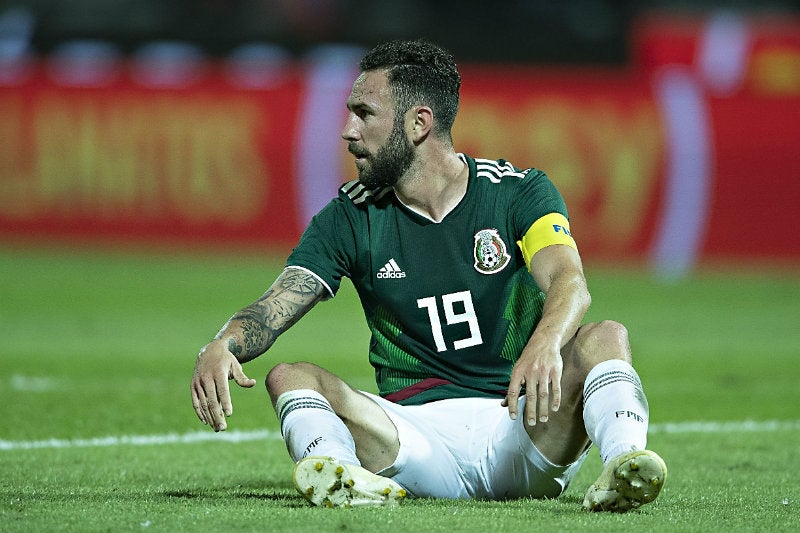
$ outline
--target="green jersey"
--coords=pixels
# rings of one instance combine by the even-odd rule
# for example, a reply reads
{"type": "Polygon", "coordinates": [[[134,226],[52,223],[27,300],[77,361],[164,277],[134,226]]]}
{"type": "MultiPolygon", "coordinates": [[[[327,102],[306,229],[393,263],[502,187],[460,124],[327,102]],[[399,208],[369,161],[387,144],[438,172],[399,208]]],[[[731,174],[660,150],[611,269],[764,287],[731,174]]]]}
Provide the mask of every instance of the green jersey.
{"type": "Polygon", "coordinates": [[[452,397],[500,397],[505,395],[511,370],[540,318],[545,297],[532,278],[517,243],[536,221],[552,212],[567,216],[565,204],[559,192],[543,172],[535,169],[520,170],[504,160],[475,159],[459,153],[470,169],[465,198],[439,222],[435,222],[402,205],[391,188],[375,191],[366,190],[356,179],[342,186],[337,197],[314,217],[287,261],[287,266],[306,268],[324,282],[333,296],[337,291],[343,276],[350,278],[359,295],[371,334],[369,359],[374,369],[380,395],[399,404],[417,404],[452,397]]]}

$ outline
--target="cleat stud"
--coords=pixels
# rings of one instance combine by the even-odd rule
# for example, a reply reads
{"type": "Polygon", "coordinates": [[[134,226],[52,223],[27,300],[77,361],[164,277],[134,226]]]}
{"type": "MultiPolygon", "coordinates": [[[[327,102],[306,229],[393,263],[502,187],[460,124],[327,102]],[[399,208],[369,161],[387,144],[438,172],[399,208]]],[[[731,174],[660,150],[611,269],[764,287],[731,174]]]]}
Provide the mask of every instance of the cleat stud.
{"type": "Polygon", "coordinates": [[[651,480],[651,484],[655,486],[656,486],[660,485],[660,481],[658,477],[653,477],[651,480]]]}
{"type": "Polygon", "coordinates": [[[635,471],[639,470],[639,466],[637,463],[633,462],[631,462],[630,465],[630,470],[635,471]]]}
{"type": "Polygon", "coordinates": [[[399,489],[397,495],[398,493],[398,497],[403,498],[405,498],[407,494],[405,490],[403,489],[399,489]]]}
{"type": "Polygon", "coordinates": [[[333,502],[329,500],[325,500],[324,504],[326,508],[333,508],[334,506],[333,502]]]}
{"type": "Polygon", "coordinates": [[[305,491],[305,494],[308,496],[312,496],[314,493],[314,488],[313,486],[309,486],[305,491]]]}
{"type": "Polygon", "coordinates": [[[387,487],[382,492],[382,493],[384,496],[388,496],[391,492],[391,489],[387,487]]]}
{"type": "Polygon", "coordinates": [[[341,465],[336,468],[335,472],[337,475],[341,475],[344,471],[344,469],[341,465]]]}
{"type": "Polygon", "coordinates": [[[317,471],[321,471],[323,468],[323,463],[318,461],[318,462],[315,463],[314,468],[317,471]]]}

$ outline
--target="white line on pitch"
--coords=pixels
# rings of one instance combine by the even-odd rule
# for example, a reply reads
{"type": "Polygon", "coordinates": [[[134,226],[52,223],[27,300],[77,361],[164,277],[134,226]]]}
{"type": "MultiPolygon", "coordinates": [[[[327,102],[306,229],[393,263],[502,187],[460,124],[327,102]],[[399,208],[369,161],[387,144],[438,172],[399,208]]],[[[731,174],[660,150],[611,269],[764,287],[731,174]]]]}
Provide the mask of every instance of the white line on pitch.
{"type": "Polygon", "coordinates": [[[82,439],[50,439],[27,441],[16,441],[0,440],[0,451],[25,449],[62,448],[103,447],[127,445],[140,446],[146,445],[187,444],[202,442],[215,441],[232,442],[236,443],[241,442],[263,440],[281,440],[279,431],[265,430],[253,430],[249,431],[237,430],[215,433],[209,430],[179,434],[143,435],[111,436],[82,439]]]}
{"type": "MultiPolygon", "coordinates": [[[[130,445],[135,446],[175,444],[189,444],[201,442],[229,442],[233,443],[268,440],[281,440],[280,431],[265,430],[231,430],[224,432],[199,431],[180,434],[110,436],[82,439],[52,439],[20,441],[0,440],[0,451],[63,448],[101,447],[130,445]]],[[[696,422],[656,423],[650,425],[650,434],[727,433],[787,431],[800,430],[800,420],[765,421],[696,422]]]]}
{"type": "Polygon", "coordinates": [[[649,428],[649,433],[668,433],[672,434],[681,433],[728,433],[751,432],[766,432],[786,430],[796,430],[800,429],[800,420],[786,420],[754,421],[751,420],[747,421],[738,421],[716,422],[712,421],[704,422],[700,421],[694,422],[664,423],[659,423],[651,424],[649,428]]]}

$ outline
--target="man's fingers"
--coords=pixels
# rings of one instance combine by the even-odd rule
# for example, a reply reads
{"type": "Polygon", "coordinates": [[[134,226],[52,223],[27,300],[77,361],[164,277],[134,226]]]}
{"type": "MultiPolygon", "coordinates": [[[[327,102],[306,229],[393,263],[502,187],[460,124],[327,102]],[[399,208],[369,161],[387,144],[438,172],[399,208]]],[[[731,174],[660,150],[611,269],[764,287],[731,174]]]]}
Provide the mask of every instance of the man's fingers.
{"type": "Polygon", "coordinates": [[[556,413],[559,410],[561,401],[561,392],[560,375],[557,380],[554,378],[551,382],[552,393],[551,395],[552,399],[551,410],[556,413]]]}
{"type": "MultiPolygon", "coordinates": [[[[217,384],[214,380],[210,380],[203,386],[205,401],[200,400],[205,409],[207,418],[214,431],[220,431],[226,429],[225,416],[220,400],[217,388],[217,384]]],[[[223,382],[227,385],[227,381],[223,382]]]]}
{"type": "Polygon", "coordinates": [[[201,381],[195,387],[198,399],[200,412],[205,424],[214,426],[214,419],[211,411],[209,408],[209,395],[201,381]]]}
{"type": "Polygon", "coordinates": [[[223,348],[220,343],[212,342],[201,350],[195,364],[195,370],[191,384],[192,404],[197,416],[203,423],[211,426],[216,431],[223,431],[227,428],[226,418],[232,415],[233,407],[231,398],[229,380],[235,380],[240,387],[250,388],[255,385],[256,381],[246,376],[241,365],[228,350],[223,348]]]}
{"type": "Polygon", "coordinates": [[[530,426],[535,426],[537,422],[537,411],[538,399],[536,394],[537,392],[537,387],[532,380],[526,388],[524,411],[526,423],[530,426]]]}
{"type": "MultiPolygon", "coordinates": [[[[539,382],[538,389],[538,418],[540,422],[547,422],[549,417],[549,406],[550,392],[549,381],[545,379],[539,382]]],[[[533,423],[529,422],[533,426],[535,423],[535,418],[533,423]]]]}
{"type": "MultiPolygon", "coordinates": [[[[550,402],[550,410],[553,412],[557,412],[560,407],[561,399],[561,388],[562,366],[563,365],[559,364],[557,366],[553,367],[548,376],[548,383],[550,387],[548,398],[550,402]]],[[[544,415],[549,417],[548,410],[543,411],[544,415]]]]}
{"type": "Polygon", "coordinates": [[[562,365],[560,360],[553,362],[534,361],[528,364],[516,366],[512,374],[507,394],[502,404],[508,407],[511,418],[516,419],[518,412],[517,402],[522,386],[525,385],[524,421],[529,426],[534,426],[539,422],[548,422],[550,413],[558,411],[561,401],[561,383],[562,365]]]}
{"type": "Polygon", "coordinates": [[[512,420],[516,420],[518,415],[518,404],[519,390],[511,387],[507,390],[507,394],[502,403],[503,406],[507,406],[508,410],[509,416],[512,420]]]}
{"type": "Polygon", "coordinates": [[[232,366],[231,372],[231,376],[236,382],[240,386],[246,388],[250,388],[256,385],[256,380],[251,378],[247,377],[242,368],[240,364],[232,366]]]}
{"type": "Polygon", "coordinates": [[[232,412],[232,404],[230,396],[229,384],[227,379],[221,380],[216,384],[217,394],[217,399],[220,405],[222,412],[225,416],[231,416],[232,412]]]}
{"type": "Polygon", "coordinates": [[[254,379],[249,378],[245,375],[241,366],[237,361],[230,366],[228,374],[225,379],[220,379],[215,381],[215,388],[216,392],[215,397],[219,406],[217,422],[214,429],[221,430],[226,430],[226,422],[225,417],[230,417],[233,413],[233,408],[230,391],[229,380],[232,379],[240,386],[248,388],[253,387],[256,382],[254,379]]]}
{"type": "Polygon", "coordinates": [[[208,423],[203,407],[203,403],[199,397],[195,386],[194,381],[191,386],[192,402],[193,407],[199,419],[202,423],[207,425],[208,423]]]}
{"type": "MultiPolygon", "coordinates": [[[[223,413],[226,417],[230,417],[233,413],[233,408],[228,380],[220,380],[216,385],[217,397],[223,413]]],[[[244,373],[240,364],[236,363],[231,365],[228,377],[228,379],[233,379],[239,386],[247,388],[253,387],[256,383],[255,379],[248,378],[244,373]]],[[[226,426],[223,418],[220,429],[224,430],[226,426]]]]}

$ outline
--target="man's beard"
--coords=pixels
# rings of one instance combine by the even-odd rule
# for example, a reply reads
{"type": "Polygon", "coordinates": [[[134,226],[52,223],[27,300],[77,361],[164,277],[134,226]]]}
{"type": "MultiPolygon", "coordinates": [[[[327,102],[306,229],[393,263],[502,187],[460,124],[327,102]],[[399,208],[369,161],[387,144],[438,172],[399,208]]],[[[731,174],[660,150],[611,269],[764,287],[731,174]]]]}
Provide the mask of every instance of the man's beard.
{"type": "Polygon", "coordinates": [[[386,142],[373,156],[358,153],[355,155],[366,155],[368,166],[358,169],[358,179],[366,188],[375,189],[394,186],[400,178],[410,167],[415,157],[413,147],[404,134],[401,121],[396,121],[391,133],[386,142]]]}

